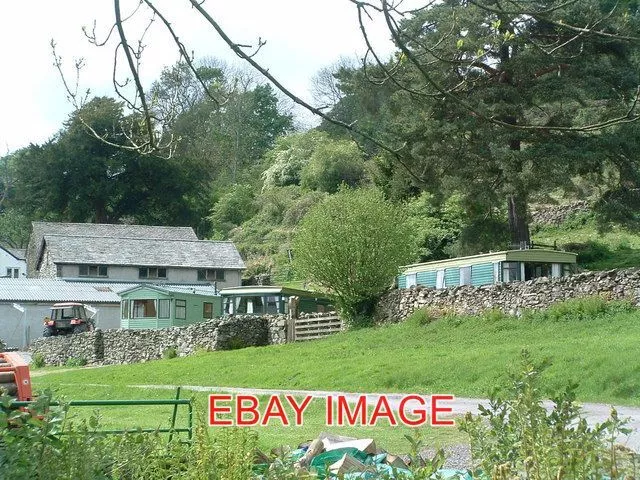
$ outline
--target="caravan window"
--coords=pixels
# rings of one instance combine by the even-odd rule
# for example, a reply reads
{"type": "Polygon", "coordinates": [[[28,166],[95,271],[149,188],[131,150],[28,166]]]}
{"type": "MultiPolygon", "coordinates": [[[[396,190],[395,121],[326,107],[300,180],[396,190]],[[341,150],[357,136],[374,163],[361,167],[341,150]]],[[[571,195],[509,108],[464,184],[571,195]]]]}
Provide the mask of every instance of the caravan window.
{"type": "Polygon", "coordinates": [[[417,274],[415,273],[409,273],[411,274],[406,274],[406,288],[409,288],[417,285],[417,274]]]}
{"type": "Polygon", "coordinates": [[[471,266],[465,266],[460,268],[460,285],[470,285],[472,284],[471,277],[471,266]]]}
{"type": "Polygon", "coordinates": [[[157,318],[156,300],[152,299],[141,299],[139,300],[133,300],[132,318],[157,318]]]}

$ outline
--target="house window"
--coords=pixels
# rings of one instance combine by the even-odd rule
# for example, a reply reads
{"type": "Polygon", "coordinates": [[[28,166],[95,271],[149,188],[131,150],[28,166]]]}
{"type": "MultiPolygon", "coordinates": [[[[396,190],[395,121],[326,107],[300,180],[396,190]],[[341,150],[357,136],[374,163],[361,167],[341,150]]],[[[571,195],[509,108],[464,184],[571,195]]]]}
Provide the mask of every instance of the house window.
{"type": "Polygon", "coordinates": [[[158,302],[158,318],[163,319],[171,318],[170,317],[170,299],[159,299],[158,302]]]}
{"type": "Polygon", "coordinates": [[[184,300],[175,300],[175,318],[178,319],[186,319],[186,301],[184,300]]]}
{"type": "Polygon", "coordinates": [[[138,300],[133,300],[132,318],[157,318],[157,313],[156,300],[152,299],[140,299],[138,300]]]}
{"type": "Polygon", "coordinates": [[[224,270],[212,269],[199,269],[197,272],[197,279],[200,281],[225,281],[225,274],[224,270]]]}
{"type": "Polygon", "coordinates": [[[413,273],[411,274],[407,274],[406,277],[406,288],[409,288],[417,285],[417,273],[413,273]]]}
{"type": "Polygon", "coordinates": [[[121,305],[121,318],[124,319],[128,319],[129,317],[129,300],[122,300],[121,305]]]}
{"type": "Polygon", "coordinates": [[[212,319],[213,317],[213,303],[205,302],[203,304],[203,318],[208,319],[212,319]]]}
{"type": "Polygon", "coordinates": [[[506,283],[514,281],[518,281],[521,280],[521,271],[520,262],[503,262],[502,267],[502,281],[506,283]]]}
{"type": "Polygon", "coordinates": [[[139,267],[139,279],[167,279],[167,269],[163,267],[164,268],[156,267],[139,267]]]}
{"type": "Polygon", "coordinates": [[[6,271],[6,276],[10,278],[18,278],[19,276],[19,268],[7,268],[6,271]]]}
{"type": "Polygon", "coordinates": [[[108,277],[108,270],[106,265],[79,265],[79,276],[84,277],[108,277]]]}
{"type": "Polygon", "coordinates": [[[460,268],[460,285],[470,285],[472,284],[471,275],[471,266],[465,266],[460,268]]]}

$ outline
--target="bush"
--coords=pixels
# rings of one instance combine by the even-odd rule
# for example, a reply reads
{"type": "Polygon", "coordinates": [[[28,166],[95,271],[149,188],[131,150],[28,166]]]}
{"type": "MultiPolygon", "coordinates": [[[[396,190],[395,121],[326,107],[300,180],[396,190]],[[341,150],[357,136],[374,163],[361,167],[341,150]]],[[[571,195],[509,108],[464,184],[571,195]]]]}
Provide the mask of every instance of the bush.
{"type": "Polygon", "coordinates": [[[337,305],[344,319],[351,323],[354,319],[370,318],[380,294],[391,285],[399,267],[414,258],[415,245],[411,229],[405,221],[405,215],[402,209],[385,200],[380,192],[374,189],[351,189],[345,188],[312,208],[301,223],[293,243],[294,265],[300,274],[333,294],[337,305]]]}
{"type": "Polygon", "coordinates": [[[70,357],[66,360],[65,365],[67,367],[79,367],[87,365],[87,361],[86,358],[82,358],[82,357],[78,358],[74,357],[70,357]]]}
{"type": "Polygon", "coordinates": [[[176,347],[169,347],[164,350],[162,355],[164,359],[172,359],[177,357],[178,353],[176,347]]]}
{"type": "Polygon", "coordinates": [[[613,479],[633,478],[624,475],[635,475],[634,464],[637,460],[637,454],[620,452],[615,445],[617,435],[630,433],[613,408],[610,418],[602,424],[590,428],[580,414],[580,407],[576,402],[575,392],[577,385],[571,385],[553,397],[553,409],[549,412],[545,409],[539,386],[539,376],[549,362],[535,365],[528,353],[524,350],[519,371],[511,375],[511,382],[504,397],[492,393],[489,408],[480,407],[480,416],[473,417],[468,413],[460,424],[461,430],[469,434],[474,464],[474,478],[546,480],[568,480],[597,479],[609,477],[613,479]]]}
{"type": "Polygon", "coordinates": [[[335,140],[320,144],[313,153],[308,163],[303,169],[301,175],[301,185],[306,188],[331,193],[337,192],[341,184],[345,184],[351,187],[359,185],[365,179],[365,165],[360,149],[354,141],[335,140]]]}
{"type": "Polygon", "coordinates": [[[46,362],[43,354],[38,352],[33,355],[32,360],[30,364],[31,367],[35,369],[41,368],[45,366],[46,362]]]}

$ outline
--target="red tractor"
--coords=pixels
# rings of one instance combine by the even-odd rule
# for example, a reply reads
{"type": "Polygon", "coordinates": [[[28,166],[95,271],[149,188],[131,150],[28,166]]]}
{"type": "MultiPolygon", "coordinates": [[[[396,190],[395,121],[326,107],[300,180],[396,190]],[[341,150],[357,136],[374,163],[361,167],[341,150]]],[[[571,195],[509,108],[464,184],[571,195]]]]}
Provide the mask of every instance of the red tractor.
{"type": "Polygon", "coordinates": [[[43,336],[47,337],[59,335],[64,335],[72,333],[81,333],[93,330],[95,327],[93,317],[97,311],[90,307],[79,303],[68,302],[54,304],[51,309],[51,313],[50,317],[45,317],[43,336]],[[86,310],[93,310],[92,317],[88,316],[86,310]]]}

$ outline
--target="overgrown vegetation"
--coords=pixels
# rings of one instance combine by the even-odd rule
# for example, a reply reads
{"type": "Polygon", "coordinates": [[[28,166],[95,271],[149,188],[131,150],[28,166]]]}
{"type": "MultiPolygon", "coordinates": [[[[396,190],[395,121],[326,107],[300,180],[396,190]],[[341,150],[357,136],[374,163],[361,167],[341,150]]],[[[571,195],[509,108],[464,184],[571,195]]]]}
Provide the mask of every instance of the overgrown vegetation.
{"type": "Polygon", "coordinates": [[[618,437],[632,432],[613,408],[609,419],[599,425],[589,426],[581,414],[581,409],[576,400],[577,384],[571,383],[552,396],[553,408],[548,412],[544,406],[540,378],[548,363],[535,364],[529,353],[524,351],[517,371],[512,373],[506,391],[492,394],[488,408],[482,407],[479,416],[466,415],[460,426],[461,430],[469,434],[475,466],[474,478],[484,478],[483,472],[493,480],[512,480],[516,479],[539,480],[564,480],[637,478],[640,458],[637,453],[617,445],[618,437]]]}

